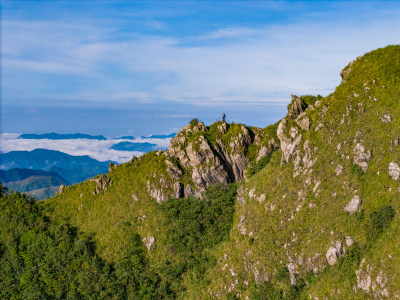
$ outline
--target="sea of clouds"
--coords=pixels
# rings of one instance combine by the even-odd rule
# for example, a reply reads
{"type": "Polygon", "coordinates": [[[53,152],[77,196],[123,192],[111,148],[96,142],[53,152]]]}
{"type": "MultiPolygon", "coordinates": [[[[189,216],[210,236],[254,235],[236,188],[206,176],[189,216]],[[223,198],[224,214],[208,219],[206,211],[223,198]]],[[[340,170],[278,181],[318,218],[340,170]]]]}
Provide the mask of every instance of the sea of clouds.
{"type": "Polygon", "coordinates": [[[143,155],[145,152],[135,151],[122,151],[110,149],[114,144],[126,141],[127,142],[142,143],[146,142],[157,145],[160,149],[164,149],[168,147],[171,138],[160,139],[139,137],[134,140],[124,139],[118,139],[110,138],[106,140],[80,139],[53,140],[51,139],[23,139],[19,138],[20,134],[12,133],[0,133],[0,152],[5,153],[13,151],[30,151],[38,148],[59,151],[72,155],[77,156],[87,155],[99,161],[106,161],[111,160],[119,163],[123,163],[129,161],[133,155],[138,156],[143,155]]]}

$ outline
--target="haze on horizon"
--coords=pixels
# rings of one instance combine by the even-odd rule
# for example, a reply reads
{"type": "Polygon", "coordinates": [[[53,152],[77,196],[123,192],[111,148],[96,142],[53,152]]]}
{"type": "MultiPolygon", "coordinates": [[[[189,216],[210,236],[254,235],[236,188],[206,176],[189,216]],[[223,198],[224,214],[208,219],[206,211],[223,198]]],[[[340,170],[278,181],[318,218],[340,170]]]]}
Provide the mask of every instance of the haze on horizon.
{"type": "Polygon", "coordinates": [[[2,2],[1,85],[1,132],[42,133],[48,132],[101,134],[110,136],[131,135],[135,136],[176,132],[193,118],[198,118],[208,124],[220,118],[225,111],[228,121],[263,127],[276,122],[283,117],[291,95],[319,94],[328,96],[340,82],[340,70],[350,61],[370,50],[398,43],[400,36],[400,3],[396,1],[326,1],[322,2],[278,1],[165,1],[14,1],[6,0],[2,2]]]}

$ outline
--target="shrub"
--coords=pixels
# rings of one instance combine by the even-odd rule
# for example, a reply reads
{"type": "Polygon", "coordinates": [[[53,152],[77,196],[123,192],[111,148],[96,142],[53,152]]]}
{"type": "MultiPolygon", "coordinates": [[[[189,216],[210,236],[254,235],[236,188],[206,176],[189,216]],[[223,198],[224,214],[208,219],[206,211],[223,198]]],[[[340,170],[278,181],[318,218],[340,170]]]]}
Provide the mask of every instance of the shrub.
{"type": "Polygon", "coordinates": [[[365,227],[367,238],[368,239],[373,240],[377,238],[390,224],[395,215],[395,212],[393,208],[389,205],[385,205],[381,207],[376,211],[370,214],[369,219],[365,227]]]}

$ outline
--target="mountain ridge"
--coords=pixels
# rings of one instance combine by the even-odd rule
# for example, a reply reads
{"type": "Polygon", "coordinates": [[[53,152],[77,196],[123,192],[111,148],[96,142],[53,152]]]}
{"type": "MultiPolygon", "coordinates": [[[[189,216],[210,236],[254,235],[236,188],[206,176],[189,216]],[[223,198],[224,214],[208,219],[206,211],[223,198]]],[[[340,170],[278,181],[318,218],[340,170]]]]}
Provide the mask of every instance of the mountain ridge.
{"type": "MultiPolygon", "coordinates": [[[[146,269],[157,274],[156,290],[165,292],[170,298],[199,299],[221,298],[230,299],[379,299],[400,297],[400,234],[400,189],[398,181],[400,177],[400,105],[400,46],[388,46],[368,53],[350,63],[341,71],[342,83],[329,96],[292,96],[286,116],[274,125],[259,128],[220,121],[208,126],[195,118],[171,140],[169,149],[154,151],[110,169],[108,174],[65,188],[55,197],[44,202],[42,207],[49,218],[59,223],[66,219],[83,232],[92,233],[100,257],[112,264],[123,262],[128,253],[131,237],[138,234],[146,250],[146,269]]],[[[148,289],[150,298],[156,294],[148,289]]]]}

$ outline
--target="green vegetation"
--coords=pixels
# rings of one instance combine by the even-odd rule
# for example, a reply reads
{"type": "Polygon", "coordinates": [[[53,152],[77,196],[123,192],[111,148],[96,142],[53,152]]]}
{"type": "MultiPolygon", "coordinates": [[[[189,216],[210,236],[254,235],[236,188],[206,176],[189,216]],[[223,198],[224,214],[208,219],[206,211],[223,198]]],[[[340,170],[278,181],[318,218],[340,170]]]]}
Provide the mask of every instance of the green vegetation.
{"type": "Polygon", "coordinates": [[[164,226],[166,233],[161,245],[166,253],[168,257],[162,264],[162,275],[165,280],[171,283],[176,291],[182,291],[182,283],[180,280],[186,274],[190,273],[190,280],[196,282],[202,280],[204,273],[216,259],[209,255],[209,250],[213,248],[227,237],[233,222],[234,206],[236,192],[236,188],[235,184],[226,185],[222,184],[217,184],[209,188],[203,195],[203,199],[192,197],[168,200],[162,204],[166,222],[164,226]]]}
{"type": "MultiPolygon", "coordinates": [[[[399,181],[389,171],[390,162],[399,163],[400,111],[400,46],[390,46],[364,55],[349,65],[346,80],[328,97],[301,96],[308,107],[303,116],[310,118],[310,130],[301,129],[295,118],[287,124],[286,133],[289,137],[291,125],[302,135],[299,144],[294,146],[289,163],[283,163],[281,157],[286,149],[280,149],[276,132],[279,122],[265,128],[245,127],[220,121],[200,130],[188,130],[182,133],[183,139],[173,150],[182,151],[192,142],[193,149],[200,149],[200,142],[208,143],[212,151],[197,165],[183,169],[184,160],[171,158],[171,153],[159,152],[149,153],[132,162],[120,165],[108,174],[113,183],[105,190],[94,196],[95,183],[89,181],[68,187],[61,195],[37,204],[28,197],[0,189],[1,200],[0,207],[0,298],[40,298],[110,298],[247,299],[363,299],[400,297],[399,269],[400,265],[400,198],[399,181]],[[201,197],[171,198],[156,195],[176,195],[176,188],[192,186],[195,191],[193,171],[210,175],[215,165],[203,161],[212,160],[218,146],[239,153],[247,168],[246,180],[232,184],[209,185],[201,197]],[[350,214],[343,209],[356,194],[362,199],[360,210],[350,214]],[[184,172],[183,176],[173,180],[167,170],[167,160],[184,172]],[[241,148],[245,130],[251,146],[241,148]],[[391,116],[391,122],[383,122],[381,118],[385,113],[391,116]],[[326,255],[332,254],[333,249],[334,261],[328,264],[326,255]],[[372,156],[358,153],[362,148],[372,156]],[[147,245],[150,237],[154,244],[147,245]]],[[[192,125],[202,127],[197,119],[192,125]]]]}

